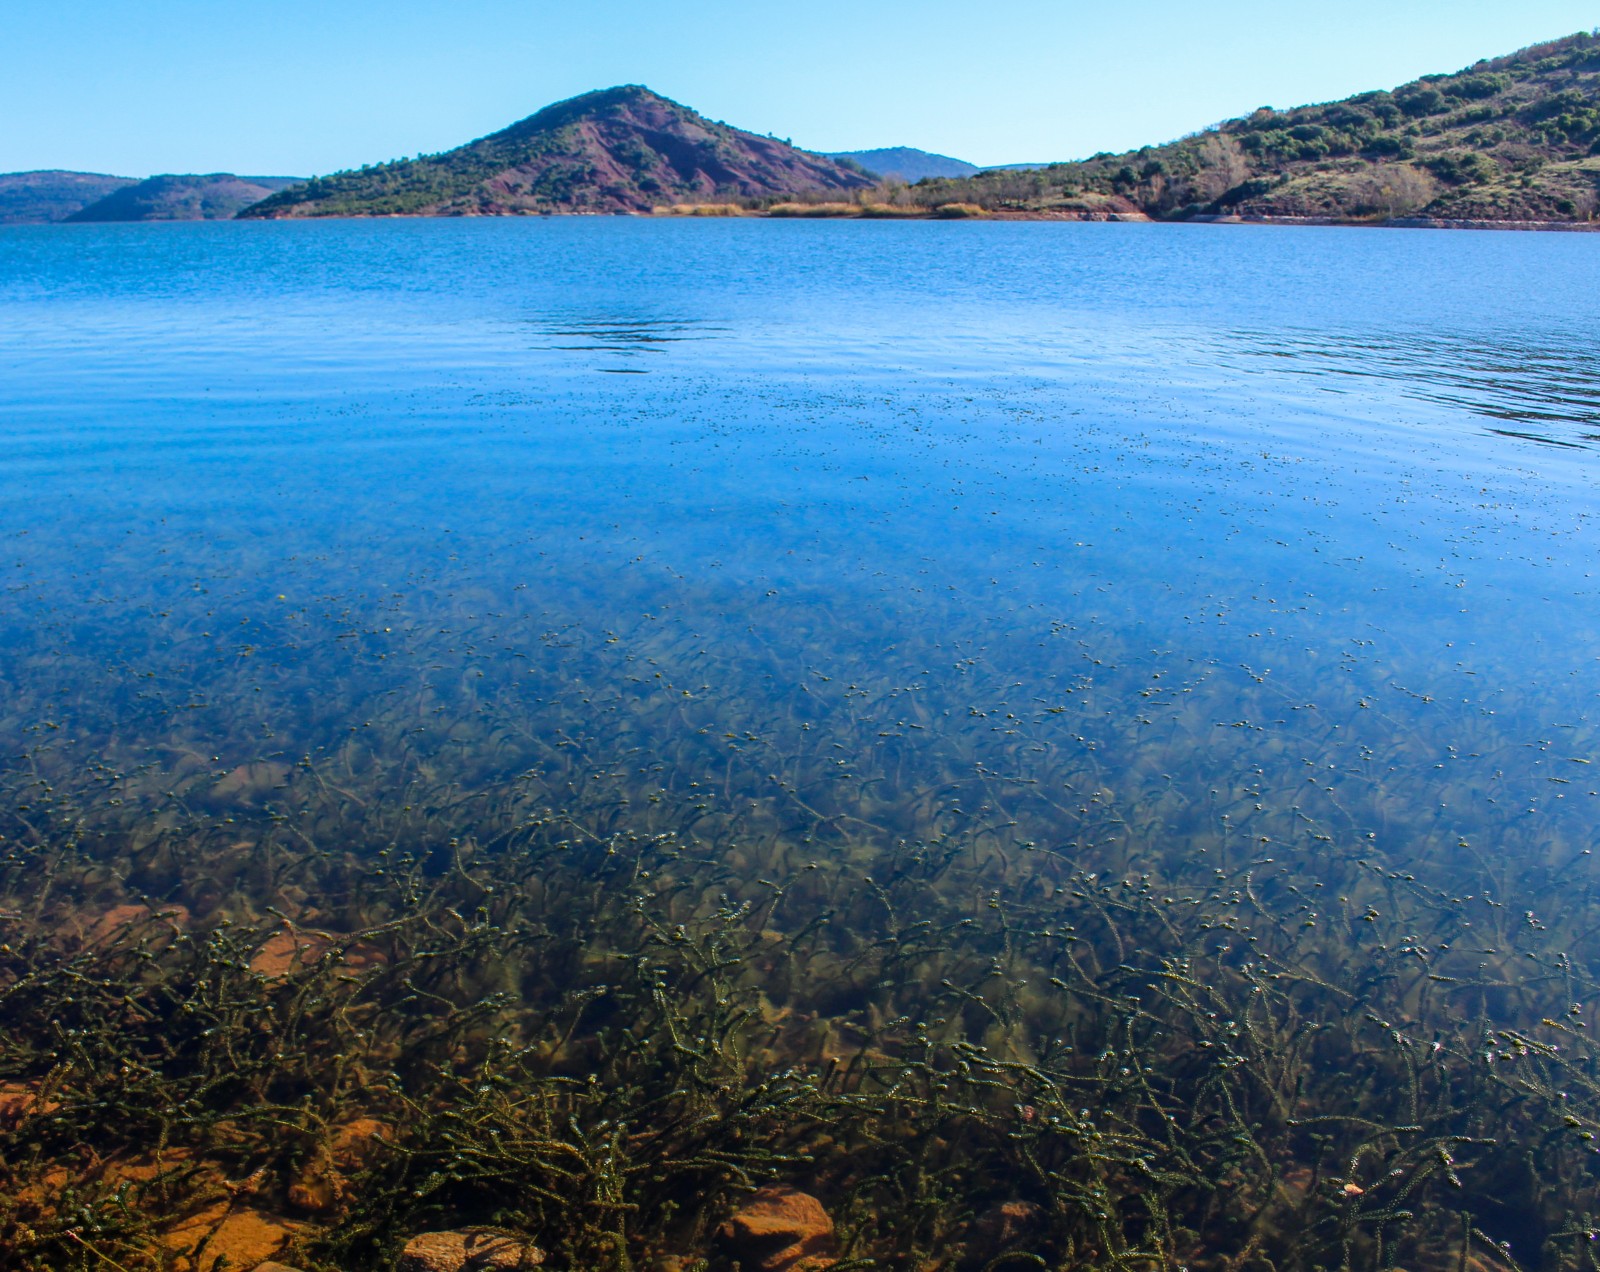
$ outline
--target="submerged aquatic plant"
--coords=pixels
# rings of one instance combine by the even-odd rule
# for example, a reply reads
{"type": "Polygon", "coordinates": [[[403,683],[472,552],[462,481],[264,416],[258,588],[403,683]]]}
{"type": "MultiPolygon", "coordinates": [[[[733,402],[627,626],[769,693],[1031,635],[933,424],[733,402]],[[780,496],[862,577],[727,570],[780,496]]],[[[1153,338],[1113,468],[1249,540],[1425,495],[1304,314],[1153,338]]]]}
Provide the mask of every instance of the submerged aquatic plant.
{"type": "MultiPolygon", "coordinates": [[[[1304,864],[1176,858],[1164,873],[1085,871],[1053,851],[1018,852],[997,890],[993,855],[953,841],[904,845],[878,854],[869,872],[835,858],[792,864],[775,878],[751,879],[723,852],[670,835],[570,835],[566,817],[514,821],[491,844],[445,843],[433,852],[305,853],[292,865],[306,895],[325,899],[317,923],[264,913],[244,920],[132,896],[110,909],[104,851],[53,837],[7,854],[0,1080],[20,1092],[0,1142],[6,1251],[25,1265],[168,1267],[174,1222],[226,1200],[298,1219],[297,1247],[313,1267],[386,1267],[403,1233],[469,1219],[533,1232],[567,1267],[623,1267],[711,1250],[714,1228],[745,1192],[770,1179],[803,1184],[837,1209],[851,1258],[965,1268],[1013,1252],[1049,1266],[1318,1268],[1353,1266],[1582,1266],[1596,1195],[1600,1085],[1583,1023],[1600,996],[1548,926],[1508,917],[1492,899],[1456,897],[1352,854],[1313,922],[1303,898],[1328,891],[1304,864]],[[1020,1202],[1029,1220],[1007,1232],[988,1216],[1020,1202]],[[337,1149],[351,1124],[372,1130],[359,1155],[337,1149]]],[[[283,825],[262,819],[256,844],[223,844],[175,827],[154,861],[184,845],[181,878],[218,878],[266,856],[283,825]]]]}

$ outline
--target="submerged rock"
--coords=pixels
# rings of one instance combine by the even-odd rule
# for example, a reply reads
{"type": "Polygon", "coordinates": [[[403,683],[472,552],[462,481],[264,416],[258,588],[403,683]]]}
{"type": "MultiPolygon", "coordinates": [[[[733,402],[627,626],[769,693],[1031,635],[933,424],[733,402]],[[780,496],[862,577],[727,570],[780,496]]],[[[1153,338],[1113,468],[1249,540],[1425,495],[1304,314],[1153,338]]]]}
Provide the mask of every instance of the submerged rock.
{"type": "Polygon", "coordinates": [[[790,1187],[776,1186],[760,1189],[743,1208],[734,1214],[719,1232],[730,1253],[745,1267],[757,1267],[763,1272],[813,1272],[830,1266],[838,1260],[838,1247],[831,1218],[816,1197],[790,1187]]]}
{"type": "Polygon", "coordinates": [[[330,1150],[334,1164],[341,1170],[349,1172],[369,1163],[393,1135],[393,1129],[384,1122],[368,1116],[360,1116],[335,1126],[332,1131],[330,1150]]]}
{"type": "Polygon", "coordinates": [[[996,1204],[980,1216],[976,1224],[976,1231],[987,1250],[997,1253],[1023,1246],[1038,1237],[1043,1229],[1046,1216],[1044,1210],[1034,1202],[1013,1199],[996,1204]]]}
{"type": "Polygon", "coordinates": [[[267,938],[255,952],[249,964],[251,970],[269,979],[282,979],[315,963],[332,944],[330,939],[320,934],[286,929],[267,938]]]}
{"type": "Polygon", "coordinates": [[[288,1186],[287,1199],[293,1210],[312,1215],[326,1215],[352,1198],[354,1189],[349,1179],[377,1155],[388,1140],[390,1129],[386,1124],[370,1117],[358,1117],[332,1128],[328,1140],[288,1186]]]}
{"type": "Polygon", "coordinates": [[[126,942],[136,934],[158,948],[162,948],[188,928],[191,918],[190,911],[183,905],[168,903],[153,908],[149,905],[128,903],[116,906],[93,917],[81,932],[85,947],[94,948],[126,942]]]}
{"type": "Polygon", "coordinates": [[[13,1130],[30,1117],[51,1113],[60,1106],[58,1102],[40,1097],[40,1083],[0,1083],[0,1130],[13,1130]]]}
{"type": "Polygon", "coordinates": [[[421,1234],[408,1241],[398,1261],[398,1272],[497,1272],[538,1267],[544,1262],[544,1252],[522,1238],[484,1229],[462,1229],[421,1234]]]}
{"type": "Polygon", "coordinates": [[[333,1211],[345,1190],[346,1182],[333,1172],[319,1165],[299,1175],[288,1185],[286,1197],[288,1203],[295,1211],[309,1215],[323,1215],[333,1211]]]}
{"type": "Polygon", "coordinates": [[[258,1268],[262,1262],[271,1262],[299,1231],[301,1225],[269,1212],[219,1201],[185,1219],[165,1235],[165,1243],[182,1264],[186,1260],[198,1265],[200,1251],[205,1253],[204,1267],[210,1268],[219,1257],[227,1260],[223,1267],[258,1268]]]}
{"type": "Polygon", "coordinates": [[[210,803],[237,802],[251,804],[270,798],[272,793],[284,786],[292,770],[288,764],[272,761],[257,761],[237,766],[215,782],[208,793],[210,803]]]}

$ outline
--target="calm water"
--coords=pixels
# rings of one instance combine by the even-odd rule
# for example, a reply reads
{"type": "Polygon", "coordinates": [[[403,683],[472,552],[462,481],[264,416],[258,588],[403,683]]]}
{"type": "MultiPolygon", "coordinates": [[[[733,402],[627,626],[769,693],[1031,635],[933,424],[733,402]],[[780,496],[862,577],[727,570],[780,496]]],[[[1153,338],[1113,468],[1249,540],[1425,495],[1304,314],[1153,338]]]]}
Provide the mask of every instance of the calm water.
{"type": "MultiPolygon", "coordinates": [[[[254,875],[198,881],[141,848],[165,834],[217,834],[327,855],[496,844],[534,820],[580,843],[657,836],[717,858],[739,882],[813,862],[867,879],[905,845],[957,845],[993,906],[1036,901],[1069,877],[1156,887],[1224,875],[1289,940],[1353,906],[1311,960],[1354,980],[1423,944],[1420,913],[1359,883],[1373,869],[1444,905],[1488,904],[1470,1006],[1395,993],[1391,1013],[1423,1041],[1458,1019],[1521,1029],[1591,1004],[1600,958],[1593,848],[1600,795],[1600,241],[1590,236],[1029,224],[769,223],[556,219],[504,222],[0,228],[0,747],[11,845],[85,844],[130,891],[180,901],[197,921],[276,914],[345,931],[357,926],[319,886],[254,875]]],[[[1561,1228],[1491,1213],[1500,1177],[1475,1219],[1527,1250],[1561,1228]]],[[[1438,941],[1433,982],[1467,983],[1438,941]]]]}
{"type": "Polygon", "coordinates": [[[1059,846],[1084,837],[1066,805],[1090,788],[1127,812],[1157,804],[1180,836],[1223,805],[1265,843],[1305,846],[1296,817],[1375,838],[1381,853],[1449,871],[1463,839],[1502,858],[1508,878],[1566,862],[1592,838],[1597,747],[1596,443],[1600,438],[1600,262],[1589,238],[1135,227],[573,222],[8,229],[0,240],[0,532],[7,537],[3,735],[10,756],[38,742],[127,771],[200,753],[213,768],[331,753],[359,737],[376,765],[443,765],[470,782],[512,778],[540,762],[551,735],[579,734],[595,766],[637,764],[655,787],[714,816],[841,844],[953,827],[1059,846]],[[452,740],[468,716],[513,712],[533,737],[477,752],[452,740]]]}

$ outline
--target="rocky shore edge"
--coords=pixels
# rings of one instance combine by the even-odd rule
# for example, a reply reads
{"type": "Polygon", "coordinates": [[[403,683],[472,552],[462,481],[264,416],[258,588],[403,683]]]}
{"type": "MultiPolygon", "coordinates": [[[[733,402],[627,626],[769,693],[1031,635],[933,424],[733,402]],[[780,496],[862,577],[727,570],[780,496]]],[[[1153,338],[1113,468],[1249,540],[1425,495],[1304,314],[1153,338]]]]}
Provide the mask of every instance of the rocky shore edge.
{"type": "Polygon", "coordinates": [[[1227,214],[1202,214],[1165,221],[1135,210],[1097,209],[988,210],[969,204],[954,204],[933,208],[843,204],[785,205],[769,208],[745,208],[738,205],[684,205],[654,208],[654,217],[787,219],[1056,221],[1110,223],[1241,225],[1316,227],[1575,232],[1600,232],[1600,221],[1579,222],[1532,220],[1409,217],[1369,219],[1227,214]]]}
{"type": "Polygon", "coordinates": [[[1400,217],[1366,220],[1314,217],[1213,215],[1204,214],[1185,219],[1189,223],[1298,226],[1325,226],[1365,228],[1586,232],[1600,231],[1600,222],[1580,222],[1452,218],[1400,217]]]}

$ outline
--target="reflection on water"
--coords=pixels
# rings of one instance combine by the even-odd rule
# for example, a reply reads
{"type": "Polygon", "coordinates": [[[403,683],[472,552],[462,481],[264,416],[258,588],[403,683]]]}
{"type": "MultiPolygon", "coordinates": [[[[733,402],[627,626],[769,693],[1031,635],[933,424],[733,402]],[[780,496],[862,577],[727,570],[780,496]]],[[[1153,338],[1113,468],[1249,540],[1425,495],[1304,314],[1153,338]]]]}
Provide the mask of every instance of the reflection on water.
{"type": "Polygon", "coordinates": [[[1303,331],[1248,333],[1243,347],[1250,356],[1288,362],[1299,376],[1322,376],[1355,381],[1378,380],[1420,401],[1522,427],[1490,427],[1498,436],[1578,449],[1591,449],[1600,436],[1600,386],[1586,328],[1565,339],[1529,342],[1511,333],[1492,343],[1455,339],[1436,332],[1377,338],[1303,331]]]}
{"type": "Polygon", "coordinates": [[[529,1231],[571,1268],[734,1257],[715,1232],[751,1185],[777,1179],[823,1198],[853,1258],[978,1269],[1001,1257],[1063,1267],[1585,1267],[1600,1191],[1595,842],[1600,732],[1593,478],[1585,454],[1597,388],[1575,342],[1600,328],[1584,246],[1522,237],[1102,233],[1107,227],[672,224],[327,227],[107,236],[105,258],[22,233],[0,241],[7,281],[0,707],[2,770],[0,1164],[20,1201],[0,1213],[0,1251],[47,1266],[95,1266],[68,1228],[133,1268],[241,1177],[258,1222],[298,1222],[304,1258],[383,1267],[403,1234],[473,1220],[529,1231]],[[1438,281],[1452,250],[1500,303],[1497,346],[1438,281]],[[1483,416],[1559,442],[1535,448],[1483,429],[1483,416]],[[65,1201],[58,1165],[89,1172],[84,1200],[65,1201]],[[187,1173],[167,1180],[151,1155],[173,1144],[187,1173]],[[351,1127],[373,1124],[388,1140],[356,1153],[351,1127]],[[1256,278],[1238,253],[1285,254],[1256,278]],[[1549,272],[1548,309],[1518,280],[1549,272]]]}
{"type": "MultiPolygon", "coordinates": [[[[687,341],[715,340],[727,330],[710,323],[694,320],[664,320],[636,317],[627,319],[612,318],[579,320],[571,318],[542,318],[529,321],[531,329],[543,338],[580,341],[575,344],[547,344],[540,347],[567,352],[616,354],[625,358],[666,354],[672,345],[687,341]]],[[[612,373],[643,373],[646,368],[599,366],[597,370],[612,373]]]]}

